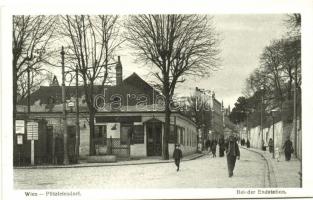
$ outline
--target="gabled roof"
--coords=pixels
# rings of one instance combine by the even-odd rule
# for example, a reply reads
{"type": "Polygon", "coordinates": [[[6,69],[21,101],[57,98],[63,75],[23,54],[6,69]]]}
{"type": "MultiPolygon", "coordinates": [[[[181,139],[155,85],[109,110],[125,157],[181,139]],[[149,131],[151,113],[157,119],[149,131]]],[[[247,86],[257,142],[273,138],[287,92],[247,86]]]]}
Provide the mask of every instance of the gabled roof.
{"type": "MultiPolygon", "coordinates": [[[[128,94],[144,94],[152,97],[153,93],[153,89],[151,86],[135,73],[134,73],[122,81],[122,84],[115,86],[107,85],[103,86],[99,85],[94,85],[94,91],[95,95],[97,94],[101,94],[105,91],[106,100],[108,100],[111,96],[116,94],[121,96],[126,99],[128,94]]],[[[32,106],[36,101],[40,101],[40,104],[47,104],[51,103],[51,99],[53,100],[53,104],[62,104],[62,86],[40,86],[40,88],[31,94],[30,102],[32,106]]],[[[66,100],[76,96],[76,86],[65,86],[66,100]]],[[[78,86],[78,92],[80,99],[84,94],[84,86],[78,86]]],[[[18,102],[18,105],[27,105],[27,97],[18,102]]]]}
{"type": "Polygon", "coordinates": [[[141,88],[145,90],[153,90],[153,87],[151,86],[145,81],[137,74],[134,71],[134,73],[130,75],[130,76],[125,79],[124,79],[122,84],[127,85],[132,85],[138,88],[141,88]]]}

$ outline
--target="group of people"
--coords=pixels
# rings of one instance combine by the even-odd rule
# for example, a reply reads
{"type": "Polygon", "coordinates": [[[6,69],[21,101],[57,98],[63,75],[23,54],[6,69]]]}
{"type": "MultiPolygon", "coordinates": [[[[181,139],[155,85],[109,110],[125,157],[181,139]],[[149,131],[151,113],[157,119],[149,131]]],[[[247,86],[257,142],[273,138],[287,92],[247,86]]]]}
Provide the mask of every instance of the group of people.
{"type": "Polygon", "coordinates": [[[216,151],[217,143],[219,146],[219,156],[221,157],[225,156],[224,155],[226,151],[227,162],[228,168],[228,173],[229,177],[232,177],[233,175],[233,171],[235,167],[236,159],[238,159],[239,161],[240,156],[240,152],[238,144],[237,145],[238,138],[233,135],[231,135],[225,140],[224,138],[220,138],[218,141],[214,139],[213,140],[209,140],[209,139],[205,142],[205,146],[206,150],[211,151],[213,155],[213,157],[216,157],[216,151]]]}
{"type": "Polygon", "coordinates": [[[247,141],[246,141],[243,137],[240,141],[241,146],[245,146],[245,144],[247,148],[250,148],[250,142],[248,138],[247,141]]]}
{"type": "Polygon", "coordinates": [[[206,140],[205,145],[205,147],[207,151],[211,151],[214,158],[215,156],[216,158],[216,152],[217,144],[218,144],[217,140],[213,140],[209,141],[211,140],[206,140]]]}
{"type": "MultiPolygon", "coordinates": [[[[226,152],[227,161],[228,169],[228,173],[229,177],[233,177],[233,171],[235,167],[236,159],[238,159],[239,161],[240,155],[240,151],[237,142],[238,139],[235,136],[231,135],[225,141],[223,137],[217,141],[218,140],[207,140],[205,143],[206,148],[212,152],[214,158],[215,156],[216,158],[216,148],[218,144],[219,146],[219,156],[222,157],[224,156],[224,152],[226,152]]],[[[174,161],[177,168],[176,170],[179,171],[181,159],[182,159],[183,155],[179,144],[176,144],[175,147],[173,154],[174,161]]]]}
{"type": "MultiPolygon", "coordinates": [[[[237,158],[239,161],[240,157],[240,152],[239,148],[238,143],[237,143],[239,139],[234,136],[235,135],[230,135],[225,141],[223,137],[217,141],[218,140],[207,140],[205,143],[207,150],[212,152],[214,158],[215,156],[216,158],[216,151],[217,143],[219,146],[219,156],[222,157],[224,156],[224,152],[226,152],[228,171],[229,178],[230,177],[232,177],[236,162],[237,158]]],[[[177,171],[179,171],[180,163],[183,156],[181,149],[179,144],[176,144],[175,147],[173,154],[173,159],[174,157],[176,168],[177,166],[177,171]]],[[[289,136],[283,146],[284,152],[285,150],[285,157],[286,161],[289,161],[294,150],[292,144],[291,140],[290,142],[290,138],[289,136]]],[[[274,152],[274,143],[272,139],[270,139],[268,144],[269,146],[269,152],[272,153],[274,152]]],[[[247,138],[247,142],[245,142],[243,138],[240,141],[242,146],[247,145],[248,149],[250,146],[250,142],[247,138]]]]}
{"type": "MultiPolygon", "coordinates": [[[[291,157],[291,155],[294,151],[292,141],[290,140],[290,136],[288,136],[282,148],[284,151],[285,155],[285,159],[286,161],[290,161],[291,157]]],[[[272,138],[270,138],[268,143],[269,151],[270,153],[274,153],[274,142],[272,138]]]]}

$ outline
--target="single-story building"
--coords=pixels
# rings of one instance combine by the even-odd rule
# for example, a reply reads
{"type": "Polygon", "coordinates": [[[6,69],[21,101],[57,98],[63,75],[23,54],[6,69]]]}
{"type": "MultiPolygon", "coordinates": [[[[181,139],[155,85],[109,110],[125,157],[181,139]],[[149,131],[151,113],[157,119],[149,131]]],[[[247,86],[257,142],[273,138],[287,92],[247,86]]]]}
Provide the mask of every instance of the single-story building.
{"type": "MultiPolygon", "coordinates": [[[[121,63],[119,62],[116,67],[116,85],[95,86],[95,106],[97,110],[95,117],[95,129],[93,138],[96,154],[112,154],[122,157],[132,158],[133,157],[140,157],[161,156],[162,152],[162,139],[164,134],[165,114],[162,107],[162,96],[152,87],[145,81],[135,73],[123,80],[121,63]]],[[[21,100],[17,107],[17,119],[26,121],[30,120],[40,122],[40,126],[38,140],[35,141],[35,158],[36,163],[45,162],[62,162],[63,158],[63,135],[62,90],[58,83],[58,81],[55,76],[50,86],[42,86],[30,95],[30,113],[27,112],[27,99],[21,100]]],[[[90,152],[90,142],[89,113],[85,97],[83,86],[78,86],[79,112],[79,125],[80,131],[79,138],[76,138],[76,110],[75,106],[67,106],[67,114],[68,150],[70,161],[73,159],[75,143],[79,142],[79,154],[81,158],[87,157],[90,152]]],[[[184,155],[196,152],[197,148],[197,133],[196,124],[190,119],[178,112],[174,111],[171,113],[169,141],[169,153],[171,157],[175,143],[180,143],[184,155]]],[[[30,152],[30,142],[27,137],[23,137],[23,144],[17,144],[17,133],[14,137],[14,156],[15,164],[20,161],[21,155],[25,163],[29,162],[30,152]]],[[[66,100],[70,102],[75,102],[76,90],[76,86],[66,86],[66,100]]]]}

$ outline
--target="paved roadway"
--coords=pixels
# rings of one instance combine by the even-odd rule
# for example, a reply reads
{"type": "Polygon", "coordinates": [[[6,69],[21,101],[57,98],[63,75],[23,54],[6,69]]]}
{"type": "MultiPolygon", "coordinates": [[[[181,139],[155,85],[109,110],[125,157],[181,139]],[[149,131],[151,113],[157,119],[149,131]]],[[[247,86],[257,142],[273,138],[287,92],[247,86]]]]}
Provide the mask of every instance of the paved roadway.
{"type": "Polygon", "coordinates": [[[233,177],[229,179],[227,170],[226,157],[221,157],[212,158],[211,155],[206,155],[195,160],[187,161],[181,163],[181,170],[177,173],[174,163],[164,163],[139,165],[117,166],[87,167],[83,168],[65,168],[43,169],[14,169],[14,185],[15,189],[91,189],[118,188],[247,188],[252,187],[257,188],[266,186],[266,176],[267,168],[265,160],[258,154],[242,149],[241,150],[241,159],[237,161],[233,177]]]}

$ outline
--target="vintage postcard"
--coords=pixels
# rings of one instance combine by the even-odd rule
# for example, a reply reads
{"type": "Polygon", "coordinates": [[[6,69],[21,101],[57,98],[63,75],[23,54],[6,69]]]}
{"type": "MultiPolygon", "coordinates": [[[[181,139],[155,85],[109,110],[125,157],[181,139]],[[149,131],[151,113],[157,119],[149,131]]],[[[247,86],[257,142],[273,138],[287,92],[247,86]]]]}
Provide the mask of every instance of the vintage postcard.
{"type": "Polygon", "coordinates": [[[312,90],[312,28],[313,4],[309,0],[280,2],[240,1],[167,2],[163,1],[105,2],[53,2],[40,5],[33,3],[4,2],[1,8],[1,172],[1,199],[176,199],[305,198],[313,197],[311,189],[313,185],[311,153],[312,90]]]}

